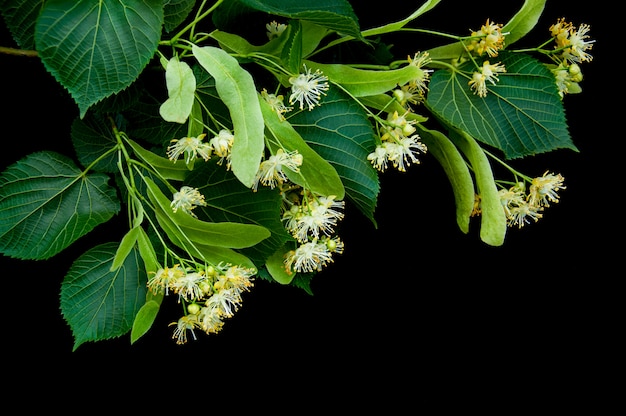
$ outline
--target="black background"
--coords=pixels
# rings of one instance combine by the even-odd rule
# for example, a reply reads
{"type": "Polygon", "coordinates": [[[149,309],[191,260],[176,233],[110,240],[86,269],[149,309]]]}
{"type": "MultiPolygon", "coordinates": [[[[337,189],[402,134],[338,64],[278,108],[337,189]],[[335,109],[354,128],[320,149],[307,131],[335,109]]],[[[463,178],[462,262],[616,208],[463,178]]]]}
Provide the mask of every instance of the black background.
{"type": "MultiPolygon", "coordinates": [[[[215,380],[235,374],[241,381],[281,379],[273,385],[282,394],[300,394],[306,380],[321,379],[317,387],[324,390],[341,384],[366,383],[373,388],[389,386],[411,392],[413,400],[426,400],[423,388],[447,389],[450,384],[473,385],[473,380],[487,378],[490,387],[511,382],[527,397],[548,397],[561,390],[553,405],[566,398],[581,400],[591,379],[600,379],[600,370],[613,366],[607,355],[613,348],[614,321],[617,308],[614,285],[624,276],[617,257],[622,251],[623,226],[620,210],[616,152],[623,135],[620,123],[614,123],[610,108],[617,106],[616,69],[609,53],[609,12],[593,6],[575,10],[569,1],[548,0],[543,16],[533,34],[542,39],[549,35],[548,27],[561,16],[575,24],[590,23],[594,61],[583,65],[583,94],[566,96],[565,107],[573,141],[580,151],[558,151],[513,163],[518,169],[532,177],[549,170],[564,175],[567,189],[561,192],[561,202],[549,208],[542,220],[520,230],[510,229],[503,247],[491,247],[481,243],[475,232],[465,235],[456,227],[451,187],[433,157],[421,156],[422,163],[405,173],[387,172],[381,176],[382,188],[376,213],[378,229],[350,207],[340,229],[346,248],[330,268],[313,280],[314,297],[298,289],[258,280],[252,292],[245,295],[242,308],[218,336],[205,336],[184,346],[175,345],[167,324],[177,317],[178,310],[163,310],[150,333],[131,346],[128,337],[82,345],[72,353],[73,337],[59,310],[59,286],[72,261],[93,242],[120,240],[124,229],[103,225],[48,262],[38,262],[2,258],[4,373],[23,380],[61,380],[62,374],[70,380],[91,383],[112,373],[116,382],[156,383],[143,377],[150,371],[179,375],[181,382],[199,379],[208,371],[215,380]]],[[[2,81],[2,169],[33,151],[47,149],[68,153],[70,122],[79,114],[73,101],[34,58],[0,55],[2,81]]],[[[488,16],[494,22],[505,22],[522,2],[480,8],[470,2],[445,1],[418,21],[422,28],[443,29],[460,34],[479,29],[488,16]]],[[[392,6],[353,1],[363,29],[401,18],[422,2],[404,1],[392,6]]],[[[427,48],[431,38],[406,34],[392,39],[401,58],[427,48]]],[[[3,26],[1,45],[14,46],[3,26]]]]}

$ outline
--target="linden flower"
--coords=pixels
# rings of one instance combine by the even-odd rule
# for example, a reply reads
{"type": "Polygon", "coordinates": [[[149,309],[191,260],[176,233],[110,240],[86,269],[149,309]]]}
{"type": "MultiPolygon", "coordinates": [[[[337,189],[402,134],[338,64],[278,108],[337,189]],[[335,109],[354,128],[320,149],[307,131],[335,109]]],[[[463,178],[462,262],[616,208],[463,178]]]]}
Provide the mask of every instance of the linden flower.
{"type": "Polygon", "coordinates": [[[550,174],[546,171],[543,176],[539,177],[533,179],[529,190],[529,201],[532,206],[549,206],[549,202],[559,202],[559,198],[557,191],[567,188],[563,187],[564,179],[562,175],[558,174],[559,175],[550,174]]]}
{"type": "Polygon", "coordinates": [[[170,203],[173,212],[177,212],[178,209],[180,209],[196,218],[196,215],[191,211],[197,206],[206,206],[205,198],[198,190],[198,189],[187,186],[182,186],[179,192],[174,193],[172,202],[170,203]]]}
{"type": "Polygon", "coordinates": [[[219,291],[227,289],[231,289],[240,293],[249,290],[253,285],[253,277],[257,270],[238,266],[227,266],[227,268],[221,272],[214,285],[215,290],[219,291]]]}
{"type": "Polygon", "coordinates": [[[469,51],[474,51],[479,57],[485,53],[490,57],[494,57],[498,55],[498,51],[504,48],[504,40],[505,38],[501,30],[503,24],[495,24],[488,19],[485,25],[482,26],[480,31],[472,31],[471,36],[476,38],[470,40],[470,43],[467,47],[469,51]]]}
{"type": "Polygon", "coordinates": [[[212,295],[206,302],[206,307],[214,310],[218,312],[220,316],[227,317],[232,317],[239,307],[242,301],[240,292],[234,289],[223,289],[212,295]]]}
{"type": "Polygon", "coordinates": [[[572,63],[586,62],[590,62],[593,58],[587,51],[592,49],[594,40],[587,40],[589,37],[588,33],[591,26],[582,23],[577,31],[571,22],[565,22],[564,18],[560,18],[557,22],[550,27],[550,31],[556,42],[556,49],[562,49],[562,58],[572,63]]]}
{"type": "Polygon", "coordinates": [[[499,197],[507,218],[512,216],[511,208],[519,206],[525,204],[526,200],[525,189],[522,182],[522,186],[515,186],[508,189],[503,189],[499,190],[499,197]]]}
{"type": "Polygon", "coordinates": [[[284,113],[291,111],[292,107],[285,106],[283,101],[284,99],[282,95],[278,95],[268,93],[264,88],[261,93],[261,94],[265,101],[269,104],[271,108],[278,116],[281,121],[285,120],[284,113]]]}
{"type": "Polygon", "coordinates": [[[204,291],[200,283],[205,282],[206,278],[203,273],[193,272],[191,273],[187,273],[172,283],[171,287],[175,294],[176,293],[186,301],[200,300],[204,295],[204,291]]]}
{"type": "Polygon", "coordinates": [[[531,219],[537,222],[543,216],[540,212],[542,209],[542,207],[536,206],[525,201],[518,205],[511,207],[509,215],[507,217],[507,225],[513,227],[511,226],[516,226],[521,229],[525,224],[529,224],[531,219]]]}
{"type": "Polygon", "coordinates": [[[315,240],[302,244],[298,248],[287,253],[284,261],[285,269],[288,273],[297,272],[308,272],[321,271],[324,266],[332,261],[332,256],[326,244],[320,243],[316,240],[315,240]]]}
{"type": "Polygon", "coordinates": [[[303,109],[306,103],[308,110],[312,110],[319,102],[321,95],[325,95],[327,90],[329,89],[328,78],[322,74],[321,70],[317,70],[313,73],[311,73],[311,69],[304,67],[305,72],[296,76],[289,77],[289,81],[292,86],[292,93],[289,100],[290,104],[298,102],[301,110],[303,109]]]}
{"type": "Polygon", "coordinates": [[[203,330],[208,334],[217,333],[223,328],[224,324],[223,320],[222,315],[219,310],[213,307],[208,307],[204,306],[206,307],[202,307],[198,315],[198,319],[203,330]]]}
{"type": "Polygon", "coordinates": [[[268,39],[271,40],[280,36],[284,31],[287,27],[288,26],[284,24],[280,24],[275,21],[273,21],[265,25],[266,26],[268,39]]]}
{"type": "Polygon", "coordinates": [[[156,294],[165,292],[166,296],[167,295],[171,286],[180,278],[185,275],[185,272],[178,263],[170,268],[169,267],[161,268],[156,272],[154,276],[149,279],[147,283],[148,288],[152,293],[156,294]]]}
{"type": "Polygon", "coordinates": [[[501,63],[491,64],[486,60],[481,68],[481,72],[474,72],[471,79],[468,83],[475,94],[481,97],[485,97],[487,94],[487,87],[486,82],[490,82],[494,86],[499,80],[498,73],[507,71],[501,63]]]}
{"type": "Polygon", "coordinates": [[[567,61],[563,61],[557,66],[551,69],[552,72],[555,77],[557,86],[559,91],[559,95],[563,98],[565,94],[572,92],[580,91],[577,86],[578,83],[582,81],[583,77],[582,73],[578,64],[573,63],[568,65],[567,61]]]}
{"type": "Polygon", "coordinates": [[[198,316],[193,314],[192,314],[181,317],[177,322],[170,323],[170,325],[176,325],[172,338],[176,339],[176,343],[180,345],[187,343],[187,331],[191,332],[194,340],[197,340],[194,330],[196,328],[202,328],[198,320],[198,316]]]}
{"type": "Polygon", "coordinates": [[[201,134],[197,137],[185,137],[181,139],[175,139],[171,140],[171,144],[167,149],[167,155],[170,160],[176,161],[180,156],[184,154],[186,163],[190,164],[198,155],[206,161],[208,161],[211,155],[211,146],[207,143],[203,143],[202,141],[206,134],[201,134]]]}
{"type": "Polygon", "coordinates": [[[295,172],[299,172],[299,169],[303,161],[303,157],[295,150],[290,152],[286,152],[282,149],[278,149],[275,155],[271,155],[267,160],[261,162],[252,189],[256,192],[259,183],[269,186],[273,189],[277,185],[289,180],[283,170],[283,166],[295,172]]]}
{"type": "Polygon", "coordinates": [[[221,165],[225,159],[227,161],[227,167],[230,168],[230,159],[232,146],[234,142],[234,135],[230,131],[226,129],[221,129],[217,135],[212,138],[209,142],[215,154],[221,158],[217,163],[221,165]]]}

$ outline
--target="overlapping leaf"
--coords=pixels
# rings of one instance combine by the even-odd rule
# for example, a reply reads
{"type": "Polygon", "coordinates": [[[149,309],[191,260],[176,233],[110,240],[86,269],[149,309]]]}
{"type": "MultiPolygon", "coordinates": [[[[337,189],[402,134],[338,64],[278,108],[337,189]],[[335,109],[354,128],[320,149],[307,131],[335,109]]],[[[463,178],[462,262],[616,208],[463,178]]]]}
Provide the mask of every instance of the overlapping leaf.
{"type": "Polygon", "coordinates": [[[16,258],[41,260],[52,257],[97,226],[111,219],[120,209],[120,204],[114,189],[108,185],[109,177],[103,174],[83,174],[68,157],[53,152],[43,151],[28,156],[7,168],[0,177],[0,252],[16,258]]]}
{"type": "MultiPolygon", "coordinates": [[[[501,74],[496,85],[488,84],[488,95],[482,99],[471,91],[466,77],[446,70],[440,70],[433,73],[429,86],[429,92],[426,103],[429,109],[445,122],[454,127],[467,132],[477,140],[503,151],[506,158],[517,158],[555,150],[561,148],[577,150],[570,137],[563,107],[553,75],[547,67],[535,59],[525,54],[512,54],[502,52],[498,59],[505,67],[507,72],[501,74]]],[[[473,68],[470,62],[459,68],[471,75],[473,68]]]]}
{"type": "Polygon", "coordinates": [[[132,249],[121,266],[114,271],[110,270],[118,246],[118,242],[110,242],[92,248],[79,257],[72,265],[61,286],[61,312],[73,331],[74,339],[74,350],[87,341],[96,341],[114,338],[128,333],[131,329],[136,315],[146,300],[147,286],[147,275],[137,249],[132,249]]]}
{"type": "Polygon", "coordinates": [[[358,39],[362,39],[357,17],[349,2],[345,0],[317,0],[313,2],[295,2],[291,0],[230,0],[220,6],[214,16],[214,20],[219,27],[237,21],[241,21],[240,15],[250,9],[288,18],[298,19],[308,21],[358,39]]]}
{"type": "Polygon", "coordinates": [[[141,1],[129,0],[49,0],[45,2],[37,21],[35,39],[36,48],[46,68],[69,91],[79,108],[82,118],[89,107],[103,99],[126,88],[138,77],[154,54],[161,36],[161,27],[163,23],[163,2],[159,0],[145,0],[141,1]]]}
{"type": "Polygon", "coordinates": [[[257,91],[252,76],[240,66],[237,60],[221,49],[209,46],[199,47],[194,45],[191,50],[200,64],[215,80],[215,86],[219,96],[229,110],[235,136],[230,155],[230,162],[232,170],[240,181],[250,188],[254,182],[261,160],[264,148],[264,123],[257,96],[257,91]]]}

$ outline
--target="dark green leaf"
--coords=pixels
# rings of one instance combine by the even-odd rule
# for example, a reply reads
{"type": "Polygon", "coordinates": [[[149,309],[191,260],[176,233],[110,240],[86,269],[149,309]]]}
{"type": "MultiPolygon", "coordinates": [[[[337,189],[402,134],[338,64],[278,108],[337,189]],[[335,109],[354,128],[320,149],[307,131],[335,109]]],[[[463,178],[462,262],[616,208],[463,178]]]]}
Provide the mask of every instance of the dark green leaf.
{"type": "Polygon", "coordinates": [[[0,175],[0,251],[9,256],[24,259],[46,259],[57,254],[98,225],[110,220],[121,208],[115,190],[107,184],[109,177],[103,174],[92,174],[84,175],[75,165],[71,159],[57,153],[45,151],[32,154],[10,166],[0,175]]]}
{"type": "Polygon", "coordinates": [[[79,257],[72,265],[61,286],[61,310],[74,335],[74,351],[82,344],[88,341],[99,341],[118,337],[129,332],[137,313],[145,302],[147,290],[147,276],[137,250],[133,250],[119,269],[110,271],[118,244],[111,242],[92,248],[79,257]]]}
{"type": "Polygon", "coordinates": [[[170,32],[178,27],[190,14],[196,2],[195,0],[166,0],[164,6],[164,29],[168,32],[170,32]]]}
{"type": "Polygon", "coordinates": [[[215,14],[214,18],[218,26],[225,26],[232,22],[239,20],[242,13],[249,12],[250,9],[271,14],[277,16],[308,21],[338,32],[344,35],[348,35],[358,39],[363,39],[361,34],[357,16],[347,0],[317,0],[313,2],[301,2],[290,0],[231,0],[221,5],[215,14]]]}
{"type": "Polygon", "coordinates": [[[141,1],[129,0],[47,0],[37,21],[35,41],[37,50],[46,68],[70,93],[79,108],[81,119],[85,114],[88,108],[103,99],[126,88],[138,77],[154,54],[161,36],[161,27],[163,23],[163,0],[145,0],[141,1]]]}
{"type": "Polygon", "coordinates": [[[213,160],[198,166],[186,179],[186,184],[198,188],[205,197],[207,207],[198,207],[194,210],[200,218],[209,220],[213,222],[235,222],[251,224],[256,224],[265,228],[271,232],[270,237],[249,248],[242,249],[241,252],[252,259],[257,264],[263,264],[268,257],[284,244],[289,237],[280,218],[281,196],[277,190],[266,187],[261,187],[255,192],[241,184],[233,174],[222,166],[217,165],[213,160]]]}
{"type": "MultiPolygon", "coordinates": [[[[477,140],[503,151],[506,158],[517,158],[565,148],[577,151],[569,134],[562,102],[558,93],[555,78],[546,66],[530,56],[523,54],[502,53],[498,60],[505,66],[507,72],[499,75],[500,81],[495,85],[488,84],[488,95],[482,98],[472,93],[465,76],[445,70],[439,70],[432,74],[426,103],[429,109],[446,123],[458,129],[466,131],[477,140]]],[[[459,68],[471,74],[474,70],[470,62],[459,68]]]]}
{"type": "Polygon", "coordinates": [[[0,3],[0,12],[13,38],[21,49],[31,50],[35,49],[35,23],[38,16],[44,3],[44,0],[2,0],[0,3]]]}
{"type": "Polygon", "coordinates": [[[363,109],[344,93],[337,88],[331,87],[326,96],[322,97],[320,106],[311,111],[300,111],[291,116],[288,120],[314,151],[329,162],[335,169],[341,178],[345,188],[347,198],[369,219],[375,224],[374,213],[380,188],[378,173],[367,159],[368,154],[374,150],[376,145],[374,133],[371,123],[363,109]]]}
{"type": "MultiPolygon", "coordinates": [[[[113,133],[111,122],[99,114],[94,114],[90,112],[82,119],[78,118],[73,121],[71,128],[71,137],[73,145],[80,163],[84,166],[89,166],[98,159],[117,145],[116,139],[113,133]]],[[[113,173],[118,171],[118,152],[113,152],[98,161],[91,169],[108,173],[113,173]]]]}

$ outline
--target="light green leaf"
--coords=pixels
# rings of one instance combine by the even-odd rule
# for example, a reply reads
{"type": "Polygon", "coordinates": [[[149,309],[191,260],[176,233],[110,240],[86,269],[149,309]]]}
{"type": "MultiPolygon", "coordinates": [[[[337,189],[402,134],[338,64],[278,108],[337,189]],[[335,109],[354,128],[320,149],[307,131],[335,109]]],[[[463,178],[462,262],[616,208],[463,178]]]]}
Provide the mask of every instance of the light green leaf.
{"type": "Polygon", "coordinates": [[[243,248],[252,246],[256,244],[270,236],[270,232],[264,227],[253,224],[247,224],[228,222],[213,223],[200,220],[182,211],[173,212],[170,199],[165,196],[152,180],[145,178],[145,182],[148,187],[148,195],[153,204],[157,206],[163,215],[170,220],[172,224],[180,233],[182,237],[194,243],[219,247],[230,248],[243,248]]]}
{"type": "Polygon", "coordinates": [[[188,167],[183,163],[178,163],[169,159],[159,156],[152,152],[143,148],[137,143],[132,140],[128,139],[128,142],[137,156],[138,156],[146,163],[156,170],[163,178],[181,181],[184,180],[189,171],[188,167]]]}
{"type": "Polygon", "coordinates": [[[147,234],[143,228],[137,227],[139,231],[137,238],[137,246],[140,255],[145,265],[146,270],[147,274],[156,272],[160,266],[153,246],[147,234]]]}
{"type": "Polygon", "coordinates": [[[233,125],[235,139],[231,151],[231,167],[233,172],[240,181],[248,187],[252,187],[260,164],[264,148],[264,124],[257,96],[257,91],[252,76],[238,64],[237,60],[221,49],[209,46],[201,47],[194,45],[192,49],[193,54],[200,64],[215,80],[215,86],[220,97],[229,110],[233,125]]]}
{"type": "Polygon", "coordinates": [[[267,270],[275,281],[281,284],[287,284],[291,283],[296,275],[296,273],[288,273],[285,268],[284,260],[284,256],[287,251],[288,253],[288,248],[282,246],[281,249],[277,251],[271,256],[267,260],[265,264],[267,270]]]}
{"type": "MultiPolygon", "coordinates": [[[[482,98],[474,94],[470,89],[467,78],[458,73],[445,70],[439,70],[433,73],[429,85],[429,92],[425,104],[435,114],[446,123],[458,129],[465,131],[477,140],[503,151],[506,158],[517,158],[555,150],[561,148],[577,150],[570,137],[562,101],[559,95],[554,76],[548,68],[540,62],[525,54],[500,52],[499,59],[506,69],[505,73],[499,74],[499,80],[496,85],[488,85],[487,97],[482,98]]],[[[471,75],[473,68],[470,63],[461,66],[459,70],[466,71],[471,75]]]]}
{"type": "Polygon", "coordinates": [[[370,37],[393,32],[397,32],[409,23],[428,11],[433,9],[441,0],[427,0],[416,10],[410,15],[404,19],[397,22],[390,23],[379,27],[366,30],[363,31],[363,36],[370,37]]]}
{"type": "Polygon", "coordinates": [[[288,121],[280,119],[267,102],[259,94],[259,99],[268,132],[272,137],[269,141],[268,146],[274,154],[280,148],[289,151],[297,151],[303,156],[303,162],[298,173],[285,168],[284,172],[291,181],[309,189],[317,194],[329,196],[334,195],[337,200],[343,200],[345,191],[342,181],[334,167],[327,161],[320,156],[309,146],[288,121]]]}
{"type": "Polygon", "coordinates": [[[122,265],[126,258],[134,248],[141,230],[142,230],[140,226],[137,226],[132,228],[125,234],[120,243],[114,257],[111,267],[112,272],[118,269],[122,265]]]}
{"type": "Polygon", "coordinates": [[[133,344],[140,338],[147,333],[152,326],[156,318],[160,308],[164,294],[153,295],[151,292],[147,292],[146,301],[140,309],[135,317],[131,330],[130,339],[130,343],[133,344]]]}
{"type": "Polygon", "coordinates": [[[463,233],[468,233],[470,218],[474,207],[475,195],[474,183],[467,164],[457,148],[444,134],[438,131],[426,129],[421,124],[417,124],[420,129],[420,137],[422,142],[427,145],[429,154],[432,154],[442,167],[448,178],[452,187],[456,209],[456,218],[457,224],[463,233]]]}
{"type": "Polygon", "coordinates": [[[0,176],[0,252],[11,257],[40,260],[49,258],[57,254],[97,226],[111,219],[121,208],[115,189],[108,185],[109,177],[103,174],[84,174],[70,158],[54,152],[43,151],[29,155],[7,168],[0,176]]]}
{"type": "Polygon", "coordinates": [[[481,203],[481,218],[480,237],[483,242],[493,246],[501,246],[504,242],[507,229],[507,220],[493,175],[493,173],[487,157],[480,145],[468,134],[461,131],[451,133],[450,137],[453,141],[465,155],[471,164],[476,180],[477,193],[479,194],[481,203]]]}
{"type": "Polygon", "coordinates": [[[129,332],[137,313],[145,302],[147,290],[147,276],[137,250],[132,250],[118,270],[110,271],[116,253],[117,243],[105,243],[88,250],[73,263],[63,281],[61,287],[60,303],[63,316],[71,328],[74,338],[74,351],[82,344],[88,341],[99,341],[118,337],[129,332]]]}
{"type": "Polygon", "coordinates": [[[192,106],[194,102],[194,95],[196,87],[196,81],[193,72],[187,63],[179,60],[178,56],[174,56],[168,62],[166,68],[166,83],[168,94],[168,98],[160,107],[159,112],[163,119],[169,122],[175,122],[183,125],[187,120],[192,110],[192,106]]]}
{"type": "Polygon", "coordinates": [[[354,68],[348,65],[340,64],[322,64],[310,61],[305,61],[306,65],[313,70],[319,69],[332,82],[340,85],[344,88],[352,95],[356,97],[370,96],[379,94],[383,94],[390,91],[415,79],[424,79],[424,71],[414,65],[407,65],[399,69],[389,70],[369,70],[354,68]]]}
{"type": "Polygon", "coordinates": [[[48,0],[44,4],[36,24],[35,40],[36,48],[43,63],[48,70],[70,93],[80,110],[80,117],[83,118],[88,108],[103,99],[128,87],[139,75],[154,55],[160,38],[163,21],[163,0],[145,0],[141,1],[129,0],[48,0]]]}

